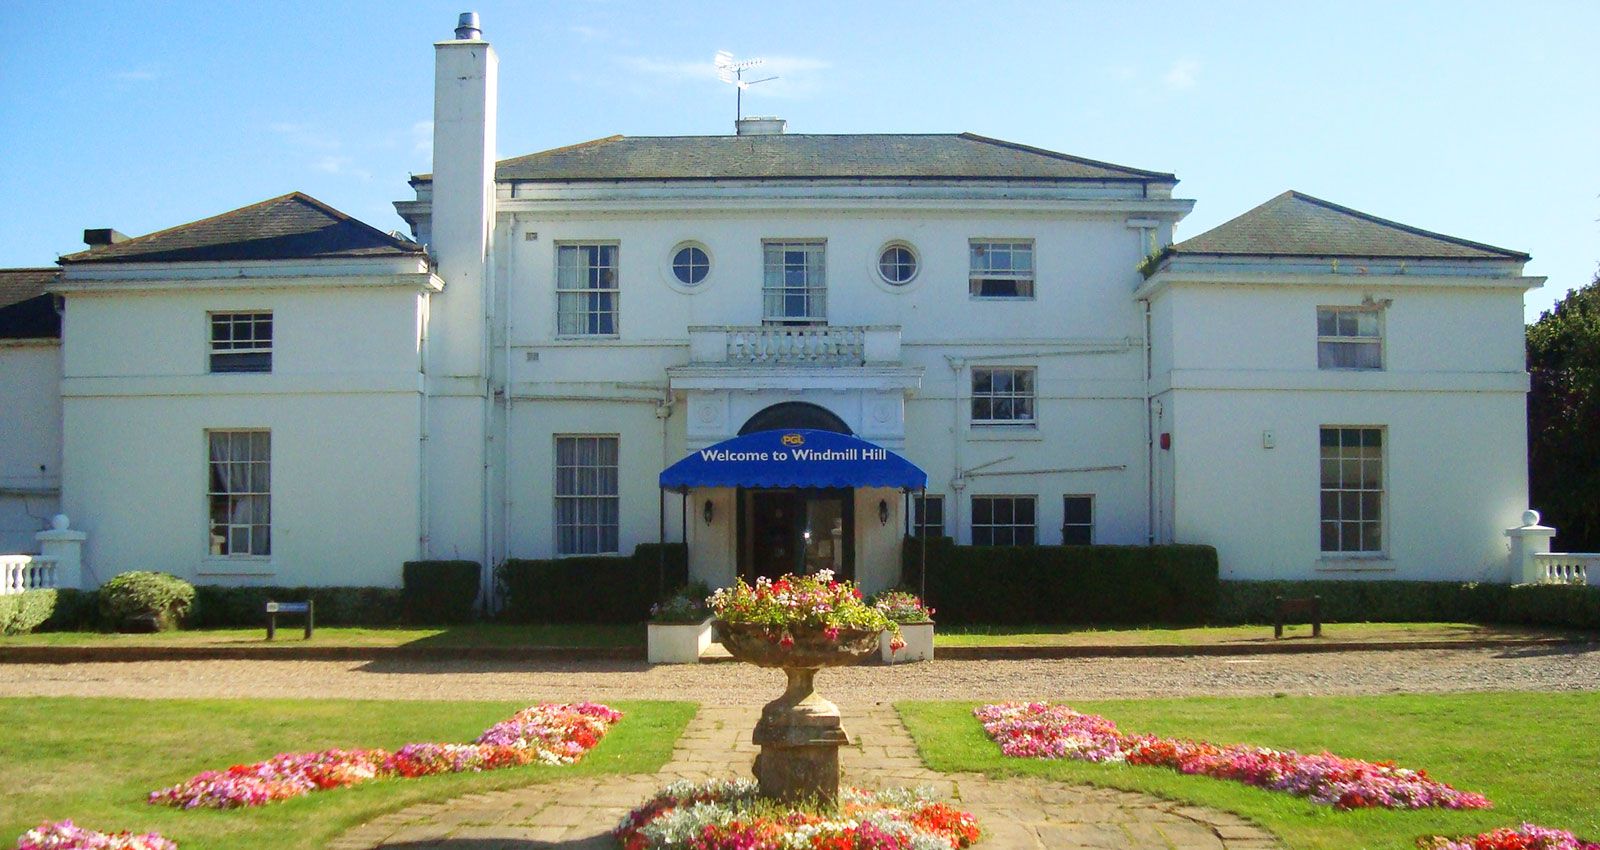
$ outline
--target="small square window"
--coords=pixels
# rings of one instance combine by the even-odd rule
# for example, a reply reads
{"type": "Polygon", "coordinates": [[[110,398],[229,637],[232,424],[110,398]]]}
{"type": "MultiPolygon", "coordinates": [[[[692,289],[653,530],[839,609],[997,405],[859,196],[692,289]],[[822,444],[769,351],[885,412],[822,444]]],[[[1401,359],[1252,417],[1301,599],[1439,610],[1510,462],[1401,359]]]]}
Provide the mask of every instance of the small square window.
{"type": "Polygon", "coordinates": [[[273,319],[272,312],[251,312],[247,313],[210,313],[210,371],[214,373],[271,372],[272,358],[273,319]]]}
{"type": "Polygon", "coordinates": [[[1036,544],[1036,523],[1035,496],[972,496],[972,516],[971,543],[975,546],[1032,546],[1036,544]]]}
{"type": "Polygon", "coordinates": [[[971,419],[974,425],[1019,424],[1032,424],[1035,420],[1035,373],[1033,368],[974,368],[972,372],[971,419]]]}
{"type": "Polygon", "coordinates": [[[1034,244],[1032,240],[974,240],[969,243],[969,292],[972,297],[988,298],[1032,299],[1034,295],[1034,244]]]}
{"type": "Polygon", "coordinates": [[[1383,366],[1381,319],[1379,310],[1357,307],[1319,307],[1317,311],[1318,369],[1382,370],[1383,366]]]}

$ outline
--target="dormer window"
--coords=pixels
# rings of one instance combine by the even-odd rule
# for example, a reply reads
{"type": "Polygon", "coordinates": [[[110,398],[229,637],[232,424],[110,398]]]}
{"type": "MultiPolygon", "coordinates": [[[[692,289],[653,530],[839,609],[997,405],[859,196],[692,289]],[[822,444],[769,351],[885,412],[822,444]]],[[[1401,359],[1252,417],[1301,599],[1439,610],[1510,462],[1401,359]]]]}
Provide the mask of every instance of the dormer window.
{"type": "Polygon", "coordinates": [[[271,373],[272,359],[273,319],[271,312],[242,312],[238,313],[211,313],[210,318],[211,335],[210,358],[210,373],[271,373]]]}
{"type": "Polygon", "coordinates": [[[1318,369],[1379,370],[1383,369],[1381,319],[1379,310],[1361,307],[1319,307],[1317,311],[1318,357],[1318,369]]]}

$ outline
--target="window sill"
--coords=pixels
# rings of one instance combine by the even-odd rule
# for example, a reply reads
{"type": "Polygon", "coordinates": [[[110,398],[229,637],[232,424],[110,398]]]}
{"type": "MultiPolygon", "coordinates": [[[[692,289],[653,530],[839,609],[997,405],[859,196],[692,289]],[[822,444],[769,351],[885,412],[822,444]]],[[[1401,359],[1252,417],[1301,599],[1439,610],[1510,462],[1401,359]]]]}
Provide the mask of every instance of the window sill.
{"type": "Polygon", "coordinates": [[[1041,441],[1045,438],[1040,434],[1036,424],[994,424],[972,423],[968,430],[968,439],[976,441],[1041,441]]]}
{"type": "Polygon", "coordinates": [[[202,562],[197,572],[199,576],[270,577],[276,575],[276,567],[270,558],[264,558],[248,556],[242,556],[237,558],[212,557],[202,562]]]}
{"type": "Polygon", "coordinates": [[[1324,554],[1320,559],[1315,568],[1317,572],[1365,573],[1394,573],[1396,569],[1391,558],[1386,555],[1366,555],[1342,556],[1324,554]]]}
{"type": "Polygon", "coordinates": [[[1033,296],[987,296],[969,295],[969,300],[974,301],[1001,302],[1031,302],[1037,299],[1033,296]]]}

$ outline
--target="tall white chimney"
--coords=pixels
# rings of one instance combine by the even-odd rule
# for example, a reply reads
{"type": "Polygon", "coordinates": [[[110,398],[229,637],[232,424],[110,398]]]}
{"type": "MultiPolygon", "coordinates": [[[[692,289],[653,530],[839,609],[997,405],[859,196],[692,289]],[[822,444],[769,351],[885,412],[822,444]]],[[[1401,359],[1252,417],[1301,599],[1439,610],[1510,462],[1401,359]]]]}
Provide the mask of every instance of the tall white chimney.
{"type": "Polygon", "coordinates": [[[453,39],[437,42],[429,243],[445,289],[431,299],[428,322],[428,509],[428,543],[423,558],[446,552],[488,563],[486,462],[489,418],[488,307],[492,298],[491,258],[495,215],[495,163],[497,60],[494,50],[482,37],[476,13],[462,14],[453,39]]]}

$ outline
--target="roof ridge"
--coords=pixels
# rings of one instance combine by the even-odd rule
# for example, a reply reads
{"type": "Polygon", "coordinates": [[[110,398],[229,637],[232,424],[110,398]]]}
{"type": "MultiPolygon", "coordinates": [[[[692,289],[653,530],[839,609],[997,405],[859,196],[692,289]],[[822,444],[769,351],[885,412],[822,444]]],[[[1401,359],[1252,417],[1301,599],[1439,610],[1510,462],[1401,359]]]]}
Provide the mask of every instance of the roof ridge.
{"type": "Polygon", "coordinates": [[[968,131],[964,131],[954,135],[968,140],[1035,154],[1052,158],[1158,178],[1176,179],[1174,173],[1158,172],[1134,168],[1105,161],[1097,160],[1016,142],[986,136],[968,131]]]}
{"type": "Polygon", "coordinates": [[[1366,220],[1373,223],[1421,236],[1480,250],[1503,254],[1510,258],[1526,260],[1532,259],[1526,253],[1428,230],[1385,218],[1348,207],[1293,189],[1290,189],[1278,197],[1288,196],[1321,206],[1327,209],[1366,220]]]}

